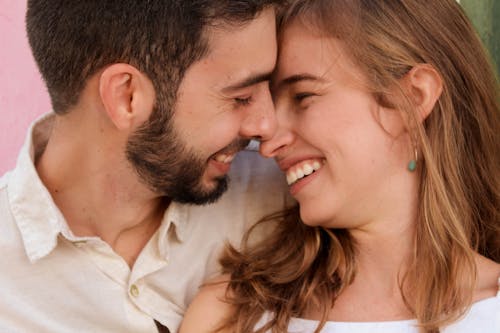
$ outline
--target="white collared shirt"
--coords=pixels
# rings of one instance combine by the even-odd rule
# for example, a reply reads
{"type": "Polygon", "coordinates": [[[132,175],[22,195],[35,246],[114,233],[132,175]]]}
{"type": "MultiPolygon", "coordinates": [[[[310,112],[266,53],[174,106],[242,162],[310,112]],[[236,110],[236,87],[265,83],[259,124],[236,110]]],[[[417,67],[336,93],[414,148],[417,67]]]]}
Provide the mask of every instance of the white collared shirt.
{"type": "Polygon", "coordinates": [[[289,199],[284,178],[273,161],[265,160],[252,151],[239,153],[233,164],[229,189],[215,205],[195,206],[172,203],[165,213],[161,226],[140,254],[132,270],[123,259],[98,237],[77,237],[71,232],[65,219],[36,173],[34,161],[46,144],[46,125],[54,120],[52,114],[44,117],[33,125],[14,170],[0,178],[0,332],[49,332],[54,333],[65,332],[158,332],[153,318],[170,329],[172,333],[177,331],[185,309],[205,279],[218,273],[217,258],[226,239],[237,245],[245,229],[263,216],[282,209],[289,199]]]}

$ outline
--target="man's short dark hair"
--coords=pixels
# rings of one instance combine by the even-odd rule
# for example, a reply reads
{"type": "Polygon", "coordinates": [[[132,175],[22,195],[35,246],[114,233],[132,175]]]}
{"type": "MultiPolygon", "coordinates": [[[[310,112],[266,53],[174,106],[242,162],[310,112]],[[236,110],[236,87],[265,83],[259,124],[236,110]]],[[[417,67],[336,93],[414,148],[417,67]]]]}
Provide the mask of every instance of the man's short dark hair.
{"type": "Polygon", "coordinates": [[[89,77],[109,64],[121,62],[131,64],[147,75],[153,83],[157,94],[157,99],[167,103],[170,108],[174,102],[177,89],[187,68],[206,54],[208,50],[208,43],[204,35],[207,27],[214,23],[243,24],[251,20],[267,6],[278,4],[278,0],[86,0],[29,0],[26,20],[28,37],[34,57],[48,89],[54,111],[59,114],[67,112],[78,100],[80,93],[89,77]]]}

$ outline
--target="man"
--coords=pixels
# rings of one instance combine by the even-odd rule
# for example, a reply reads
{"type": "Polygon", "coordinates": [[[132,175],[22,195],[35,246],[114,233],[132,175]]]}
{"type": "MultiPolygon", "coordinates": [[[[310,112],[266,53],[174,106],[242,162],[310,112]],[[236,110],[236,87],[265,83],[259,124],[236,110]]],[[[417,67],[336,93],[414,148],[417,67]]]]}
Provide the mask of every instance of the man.
{"type": "Polygon", "coordinates": [[[236,153],[245,147],[250,139],[265,139],[272,136],[276,128],[268,80],[275,64],[276,54],[274,0],[55,1],[29,0],[26,21],[30,45],[50,94],[54,111],[34,124],[14,170],[0,179],[0,247],[2,251],[0,281],[0,332],[153,332],[165,328],[171,332],[177,331],[183,312],[204,279],[217,272],[216,259],[226,238],[237,243],[245,228],[265,214],[281,209],[284,203],[280,177],[252,152],[244,152],[233,161],[236,153]],[[225,195],[231,163],[232,186],[225,195]]]}

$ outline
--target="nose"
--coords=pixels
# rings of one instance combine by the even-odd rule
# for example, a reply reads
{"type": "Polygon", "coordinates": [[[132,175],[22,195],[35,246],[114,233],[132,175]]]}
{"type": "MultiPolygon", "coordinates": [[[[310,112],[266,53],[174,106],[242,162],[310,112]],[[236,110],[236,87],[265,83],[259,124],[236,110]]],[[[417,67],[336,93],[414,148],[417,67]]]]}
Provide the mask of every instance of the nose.
{"type": "Polygon", "coordinates": [[[260,154],[265,157],[276,157],[283,152],[293,143],[295,139],[295,135],[291,128],[291,127],[287,118],[287,114],[285,110],[276,109],[278,127],[273,137],[267,140],[262,141],[260,145],[260,154]]]}
{"type": "Polygon", "coordinates": [[[240,129],[240,134],[242,137],[256,139],[261,141],[268,140],[274,136],[277,128],[277,121],[274,106],[271,95],[268,88],[267,88],[258,104],[257,102],[253,107],[248,110],[240,129]]]}

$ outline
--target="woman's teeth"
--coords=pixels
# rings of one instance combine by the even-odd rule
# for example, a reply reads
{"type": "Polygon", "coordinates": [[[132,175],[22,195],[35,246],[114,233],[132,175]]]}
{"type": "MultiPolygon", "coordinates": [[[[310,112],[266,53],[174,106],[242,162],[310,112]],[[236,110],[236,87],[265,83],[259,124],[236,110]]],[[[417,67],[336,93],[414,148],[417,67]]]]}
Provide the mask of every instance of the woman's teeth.
{"type": "Polygon", "coordinates": [[[314,161],[303,162],[298,166],[296,166],[289,169],[286,174],[287,181],[288,185],[291,185],[297,181],[309,175],[318,170],[322,167],[322,163],[316,160],[314,161]]]}

